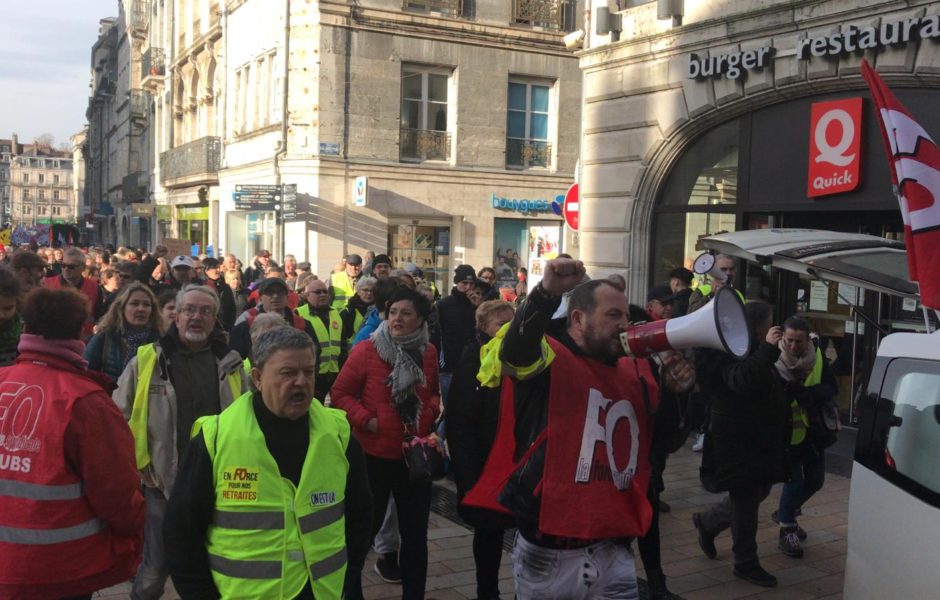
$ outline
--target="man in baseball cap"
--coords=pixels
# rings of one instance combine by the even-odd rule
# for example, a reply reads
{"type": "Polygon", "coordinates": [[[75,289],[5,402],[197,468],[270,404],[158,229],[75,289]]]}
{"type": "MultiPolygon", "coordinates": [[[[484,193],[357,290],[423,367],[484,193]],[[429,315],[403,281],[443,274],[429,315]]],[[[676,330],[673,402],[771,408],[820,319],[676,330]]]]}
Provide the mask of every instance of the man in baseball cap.
{"type": "Polygon", "coordinates": [[[331,301],[331,307],[339,311],[343,310],[349,300],[355,293],[356,285],[362,273],[363,260],[361,256],[357,254],[350,254],[345,257],[345,271],[335,272],[331,275],[329,288],[331,301]]]}
{"type": "Polygon", "coordinates": [[[672,309],[675,298],[668,284],[662,284],[656,286],[649,290],[647,297],[646,311],[653,320],[658,320],[669,319],[672,315],[672,309]]]}

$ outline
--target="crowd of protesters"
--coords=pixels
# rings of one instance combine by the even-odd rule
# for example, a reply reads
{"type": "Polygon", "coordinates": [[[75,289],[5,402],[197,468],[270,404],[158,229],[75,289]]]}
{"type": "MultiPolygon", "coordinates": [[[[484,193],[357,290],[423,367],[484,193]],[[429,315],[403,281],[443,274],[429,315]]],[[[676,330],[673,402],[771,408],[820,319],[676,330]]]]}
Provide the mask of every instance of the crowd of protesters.
{"type": "Polygon", "coordinates": [[[581,263],[564,256],[543,266],[541,283],[530,290],[526,269],[519,267],[515,285],[497,287],[497,269],[457,265],[448,294],[412,263],[395,270],[387,254],[349,254],[324,276],[289,254],[279,266],[265,249],[243,264],[236,256],[174,256],[160,245],[153,252],[68,248],[17,249],[0,260],[0,367],[0,385],[35,386],[59,413],[42,412],[21,440],[0,450],[28,451],[18,472],[0,467],[0,597],[89,597],[95,591],[131,578],[133,599],[160,599],[170,576],[181,598],[362,598],[362,573],[370,545],[378,556],[373,568],[384,581],[402,584],[402,598],[425,597],[432,477],[420,476],[402,451],[420,441],[434,452],[447,450],[462,518],[472,527],[478,599],[496,599],[504,533],[518,528],[513,564],[517,597],[530,598],[552,589],[564,597],[638,597],[630,541],[635,537],[653,598],[671,598],[660,558],[658,517],[670,507],[660,499],[667,456],[688,439],[696,400],[705,398],[703,471],[713,489],[730,492],[725,502],[693,518],[704,553],[715,558],[714,537],[725,528],[733,529],[735,576],[769,587],[777,581],[759,565],[755,541],[757,508],[775,482],[788,481],[778,510],[781,551],[798,558],[806,532],[795,523],[803,503],[823,485],[822,448],[832,440],[819,432],[818,406],[835,396],[835,381],[805,322],[797,317],[773,328],[767,304],[748,304],[754,351],[741,363],[717,351],[671,352],[657,360],[624,358],[619,335],[633,324],[677,317],[700,308],[725,281],[693,288],[693,273],[680,268],[648,292],[646,306],[627,305],[623,276],[590,281],[581,263]],[[611,485],[617,467],[601,456],[584,482],[578,503],[559,469],[582,441],[559,433],[590,410],[595,387],[611,398],[630,397],[643,442],[628,495],[611,485]],[[65,570],[55,579],[46,568],[13,565],[12,552],[21,552],[38,566],[47,557],[65,570]],[[45,542],[7,532],[25,527],[57,531],[45,542]],[[44,446],[65,451],[55,460],[30,452],[44,446]],[[608,507],[587,516],[581,500],[608,507]],[[49,499],[74,502],[49,513],[49,499]],[[584,396],[585,406],[568,407],[565,399],[584,396]]]}

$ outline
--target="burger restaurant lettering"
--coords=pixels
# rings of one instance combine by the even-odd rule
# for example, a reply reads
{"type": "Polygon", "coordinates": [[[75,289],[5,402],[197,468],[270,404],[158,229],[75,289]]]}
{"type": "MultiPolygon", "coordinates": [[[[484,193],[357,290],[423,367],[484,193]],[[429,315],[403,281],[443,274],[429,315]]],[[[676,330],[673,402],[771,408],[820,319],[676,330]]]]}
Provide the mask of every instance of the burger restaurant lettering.
{"type": "Polygon", "coordinates": [[[763,68],[769,64],[768,57],[796,56],[797,60],[807,60],[812,58],[836,57],[849,53],[888,47],[922,39],[940,39],[940,15],[930,15],[923,17],[915,17],[893,22],[884,22],[877,26],[856,27],[850,26],[839,32],[827,36],[802,38],[798,40],[796,48],[786,51],[778,50],[767,45],[751,50],[704,57],[694,53],[690,54],[687,70],[687,78],[700,80],[724,77],[730,80],[737,80],[752,70],[763,68]]]}

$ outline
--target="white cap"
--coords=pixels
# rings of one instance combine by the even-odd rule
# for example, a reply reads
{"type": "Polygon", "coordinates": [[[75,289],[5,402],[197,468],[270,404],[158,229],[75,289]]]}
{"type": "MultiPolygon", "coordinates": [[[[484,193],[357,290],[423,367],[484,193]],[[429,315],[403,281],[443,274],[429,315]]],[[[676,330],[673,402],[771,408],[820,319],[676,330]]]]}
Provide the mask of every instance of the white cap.
{"type": "Polygon", "coordinates": [[[195,268],[195,261],[189,256],[180,255],[172,259],[170,263],[170,268],[182,267],[195,268]]]}

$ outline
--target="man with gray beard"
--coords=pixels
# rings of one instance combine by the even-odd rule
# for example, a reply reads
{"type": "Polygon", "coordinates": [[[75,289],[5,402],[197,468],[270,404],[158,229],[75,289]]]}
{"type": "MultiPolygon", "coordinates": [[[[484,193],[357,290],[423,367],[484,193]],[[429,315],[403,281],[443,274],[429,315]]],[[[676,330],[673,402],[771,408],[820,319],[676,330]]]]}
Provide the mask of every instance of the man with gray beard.
{"type": "Polygon", "coordinates": [[[131,591],[133,600],[156,600],[162,596],[168,574],[162,532],[166,503],[174,483],[178,462],[188,445],[193,424],[200,417],[220,413],[248,388],[240,355],[228,349],[225,333],[216,325],[220,299],[209,287],[188,284],[176,296],[176,319],[165,335],[155,343],[141,346],[120,377],[113,398],[128,421],[135,440],[137,466],[143,483],[147,509],[144,539],[144,555],[131,591]]]}

